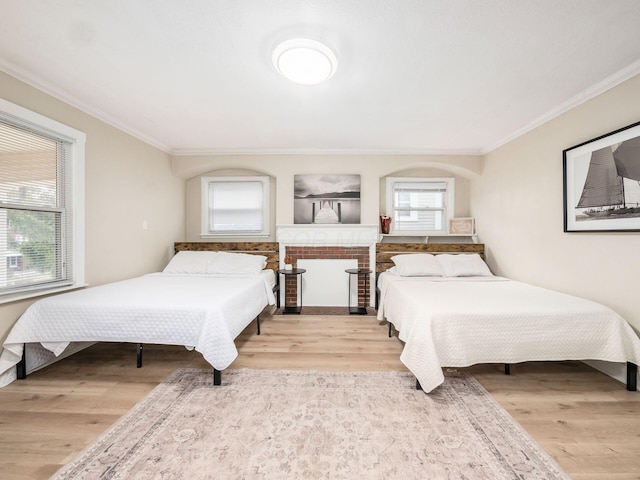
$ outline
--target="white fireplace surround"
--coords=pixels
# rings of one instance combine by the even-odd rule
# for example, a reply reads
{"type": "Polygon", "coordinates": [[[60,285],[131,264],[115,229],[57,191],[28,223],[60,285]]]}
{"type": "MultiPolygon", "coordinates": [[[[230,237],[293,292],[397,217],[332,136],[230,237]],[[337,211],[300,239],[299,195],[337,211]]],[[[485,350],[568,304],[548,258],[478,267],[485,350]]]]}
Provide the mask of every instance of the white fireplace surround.
{"type": "MultiPolygon", "coordinates": [[[[372,272],[369,283],[370,287],[369,302],[371,306],[373,302],[375,289],[375,266],[376,244],[379,238],[378,226],[361,224],[354,225],[336,224],[298,224],[294,225],[277,225],[277,239],[279,244],[280,268],[284,267],[284,257],[288,246],[302,247],[306,246],[315,247],[367,247],[369,252],[369,262],[372,272]]],[[[309,281],[314,277],[313,284],[309,283],[306,278],[305,290],[312,289],[316,292],[331,291],[332,285],[323,285],[322,280],[318,280],[316,276],[309,275],[309,281]]],[[[345,302],[336,300],[335,305],[340,305],[345,302]]]]}
{"type": "Polygon", "coordinates": [[[355,225],[335,224],[302,224],[298,225],[277,225],[277,240],[280,244],[281,252],[283,247],[288,245],[297,246],[341,246],[350,247],[367,246],[375,250],[375,245],[379,237],[377,225],[367,225],[359,224],[355,225]]]}

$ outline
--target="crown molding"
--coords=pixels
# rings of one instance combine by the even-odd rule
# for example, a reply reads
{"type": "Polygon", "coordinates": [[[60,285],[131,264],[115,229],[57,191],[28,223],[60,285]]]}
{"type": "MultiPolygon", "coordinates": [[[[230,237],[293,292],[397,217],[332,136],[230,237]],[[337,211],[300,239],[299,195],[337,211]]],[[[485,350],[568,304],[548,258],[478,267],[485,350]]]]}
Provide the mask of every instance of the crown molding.
{"type": "Polygon", "coordinates": [[[210,148],[175,148],[128,125],[101,110],[91,106],[69,93],[3,59],[0,59],[0,70],[9,75],[133,137],[172,156],[230,156],[253,155],[408,155],[483,156],[529,132],[549,121],[613,88],[640,73],[640,59],[588,88],[495,143],[485,148],[471,149],[443,149],[399,148],[377,149],[366,148],[338,149],[306,148],[302,149],[270,148],[247,149],[237,148],[222,149],[210,148]]]}
{"type": "Polygon", "coordinates": [[[173,156],[216,156],[277,155],[379,155],[383,156],[400,155],[409,155],[413,156],[426,155],[457,156],[477,156],[481,154],[479,149],[412,149],[408,148],[382,149],[370,149],[364,148],[342,149],[244,149],[175,149],[172,153],[173,156]]]}
{"type": "Polygon", "coordinates": [[[132,136],[137,139],[166,153],[171,154],[171,148],[166,144],[135,129],[102,111],[83,102],[68,92],[57,87],[51,84],[15,65],[0,58],[0,70],[22,82],[27,84],[105,123],[119,130],[132,136]]]}
{"type": "Polygon", "coordinates": [[[480,151],[480,155],[485,155],[498,148],[535,129],[543,124],[600,95],[640,73],[640,59],[601,81],[584,90],[531,122],[524,127],[513,132],[513,133],[492,145],[480,151]]]}

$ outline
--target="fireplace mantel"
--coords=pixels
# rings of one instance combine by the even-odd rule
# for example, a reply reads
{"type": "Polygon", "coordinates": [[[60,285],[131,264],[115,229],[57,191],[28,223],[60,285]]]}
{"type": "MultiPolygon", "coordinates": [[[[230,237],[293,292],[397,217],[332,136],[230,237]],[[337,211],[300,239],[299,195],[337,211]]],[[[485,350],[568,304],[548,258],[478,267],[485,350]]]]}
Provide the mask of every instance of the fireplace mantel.
{"type": "Polygon", "coordinates": [[[281,246],[291,245],[302,246],[369,246],[375,249],[375,245],[379,237],[377,225],[355,224],[297,224],[293,225],[277,225],[277,240],[281,246]]]}

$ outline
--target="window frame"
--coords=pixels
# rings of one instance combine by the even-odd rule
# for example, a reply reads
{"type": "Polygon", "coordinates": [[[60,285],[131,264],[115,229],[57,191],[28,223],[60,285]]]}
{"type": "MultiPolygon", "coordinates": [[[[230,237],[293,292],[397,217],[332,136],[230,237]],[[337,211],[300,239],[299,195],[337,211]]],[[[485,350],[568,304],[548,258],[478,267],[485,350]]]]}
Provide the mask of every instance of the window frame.
{"type": "MultiPolygon", "coordinates": [[[[70,186],[71,202],[63,208],[71,210],[71,220],[66,215],[62,214],[63,222],[71,221],[71,241],[67,243],[67,237],[62,236],[61,241],[63,247],[70,243],[72,264],[68,277],[53,284],[30,285],[7,292],[0,292],[0,304],[71,290],[85,285],[85,226],[84,221],[85,203],[84,199],[85,187],[84,183],[86,134],[52,119],[0,98],[0,118],[19,127],[30,129],[36,133],[45,135],[69,143],[69,154],[67,158],[67,163],[64,167],[64,175],[70,176],[70,186]]],[[[64,236],[66,230],[62,228],[64,236]]]]}
{"type": "MultiPolygon", "coordinates": [[[[451,218],[454,218],[455,184],[455,179],[452,177],[386,177],[386,199],[385,203],[387,215],[392,218],[389,235],[404,236],[436,236],[448,235],[448,223],[451,218]],[[396,230],[394,197],[395,187],[396,183],[444,183],[446,186],[446,193],[444,196],[444,204],[442,209],[432,209],[434,210],[443,210],[443,230],[396,230]]],[[[406,210],[411,214],[411,210],[406,210]]]]}
{"type": "Polygon", "coordinates": [[[201,213],[200,238],[241,237],[268,237],[270,233],[270,177],[265,175],[253,175],[241,176],[236,175],[234,176],[205,176],[201,177],[201,213]],[[223,182],[258,182],[262,183],[262,230],[258,231],[234,230],[235,231],[214,232],[209,229],[209,221],[210,217],[209,204],[209,183],[222,183],[223,182]]]}

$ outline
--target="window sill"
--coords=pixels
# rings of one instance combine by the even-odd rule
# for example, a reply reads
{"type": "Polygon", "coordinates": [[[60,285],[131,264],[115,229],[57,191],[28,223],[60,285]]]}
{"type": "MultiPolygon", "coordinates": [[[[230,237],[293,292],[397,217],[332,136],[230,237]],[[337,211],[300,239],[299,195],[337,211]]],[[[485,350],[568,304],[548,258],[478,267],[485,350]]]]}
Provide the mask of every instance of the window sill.
{"type": "Polygon", "coordinates": [[[444,232],[420,233],[405,233],[393,232],[395,233],[383,234],[379,234],[384,237],[388,236],[391,237],[397,236],[404,237],[434,237],[438,236],[455,237],[471,237],[477,234],[451,234],[444,232]]]}
{"type": "Polygon", "coordinates": [[[241,233],[222,233],[218,234],[200,234],[200,238],[203,239],[226,238],[224,237],[244,237],[263,238],[267,238],[271,235],[268,233],[257,233],[253,234],[241,233]]]}
{"type": "Polygon", "coordinates": [[[0,305],[25,300],[32,299],[38,297],[44,297],[50,295],[62,293],[87,287],[89,284],[83,284],[79,285],[74,285],[54,288],[43,290],[36,290],[32,291],[0,296],[0,305]]]}

